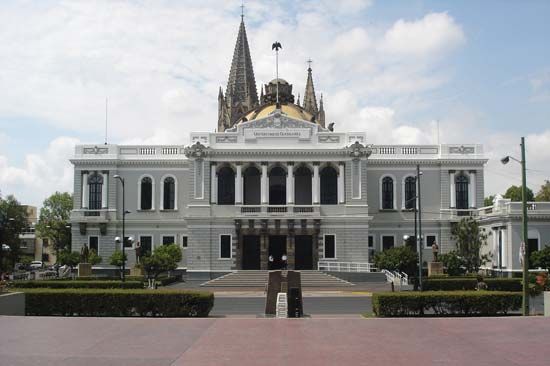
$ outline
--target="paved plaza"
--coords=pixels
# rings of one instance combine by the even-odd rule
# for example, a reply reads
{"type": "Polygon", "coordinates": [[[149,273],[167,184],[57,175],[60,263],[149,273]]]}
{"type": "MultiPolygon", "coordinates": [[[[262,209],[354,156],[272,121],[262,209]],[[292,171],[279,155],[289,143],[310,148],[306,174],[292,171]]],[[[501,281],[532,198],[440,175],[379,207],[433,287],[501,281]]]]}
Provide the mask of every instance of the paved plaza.
{"type": "Polygon", "coordinates": [[[541,317],[417,319],[363,319],[356,316],[352,318],[266,319],[254,318],[163,319],[139,318],[67,318],[45,317],[0,317],[0,365],[56,365],[103,365],[203,365],[383,365],[402,366],[427,365],[508,365],[539,366],[548,365],[547,349],[550,332],[550,319],[541,317]]]}

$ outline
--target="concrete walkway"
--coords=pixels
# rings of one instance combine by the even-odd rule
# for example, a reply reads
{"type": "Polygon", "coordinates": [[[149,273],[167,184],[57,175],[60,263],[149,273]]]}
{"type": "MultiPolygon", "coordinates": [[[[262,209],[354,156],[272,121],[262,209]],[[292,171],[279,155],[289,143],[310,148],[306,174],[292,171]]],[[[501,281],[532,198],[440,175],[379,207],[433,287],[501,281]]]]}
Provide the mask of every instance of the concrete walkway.
{"type": "Polygon", "coordinates": [[[27,365],[103,365],[187,365],[388,365],[396,366],[433,365],[499,365],[548,366],[547,353],[550,318],[537,317],[422,319],[351,319],[347,318],[329,319],[318,318],[304,319],[252,319],[248,318],[200,319],[81,318],[27,317],[0,317],[0,365],[27,365]]]}

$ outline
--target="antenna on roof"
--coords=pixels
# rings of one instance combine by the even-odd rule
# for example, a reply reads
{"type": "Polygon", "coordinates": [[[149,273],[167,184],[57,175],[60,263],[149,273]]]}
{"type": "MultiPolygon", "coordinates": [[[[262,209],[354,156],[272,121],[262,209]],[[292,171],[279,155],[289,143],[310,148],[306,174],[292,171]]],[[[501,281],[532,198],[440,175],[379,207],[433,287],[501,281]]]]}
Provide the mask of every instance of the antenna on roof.
{"type": "Polygon", "coordinates": [[[245,8],[244,4],[244,0],[242,0],[241,7],[240,5],[241,9],[241,18],[243,21],[244,17],[244,8],[245,8]]]}
{"type": "Polygon", "coordinates": [[[105,103],[105,140],[104,144],[107,145],[108,129],[108,99],[106,96],[105,103]]]}

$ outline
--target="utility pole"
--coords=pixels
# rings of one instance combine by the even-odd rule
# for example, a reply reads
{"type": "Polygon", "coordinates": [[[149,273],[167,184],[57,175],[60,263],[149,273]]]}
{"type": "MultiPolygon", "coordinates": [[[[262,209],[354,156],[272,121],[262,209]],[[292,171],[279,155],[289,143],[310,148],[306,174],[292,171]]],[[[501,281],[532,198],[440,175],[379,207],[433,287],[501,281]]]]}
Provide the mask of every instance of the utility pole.
{"type": "Polygon", "coordinates": [[[528,219],[527,214],[526,189],[526,169],[525,146],[525,141],[524,137],[521,137],[521,147],[522,187],[522,206],[523,214],[522,212],[523,222],[523,261],[523,304],[522,308],[523,316],[529,316],[529,311],[528,273],[529,267],[529,258],[528,235],[528,219]]]}
{"type": "Polygon", "coordinates": [[[419,165],[417,165],[417,175],[416,173],[418,203],[418,234],[419,234],[417,239],[418,243],[419,267],[419,287],[421,292],[423,288],[422,281],[423,260],[422,257],[423,244],[422,231],[422,224],[421,215],[422,211],[421,206],[421,185],[420,178],[421,174],[419,165]]]}

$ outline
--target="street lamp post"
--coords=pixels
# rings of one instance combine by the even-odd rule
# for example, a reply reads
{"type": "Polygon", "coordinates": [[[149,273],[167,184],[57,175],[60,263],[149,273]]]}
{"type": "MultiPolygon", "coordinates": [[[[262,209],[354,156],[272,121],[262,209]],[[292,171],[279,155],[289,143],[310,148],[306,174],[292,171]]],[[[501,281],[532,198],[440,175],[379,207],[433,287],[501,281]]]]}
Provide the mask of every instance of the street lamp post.
{"type": "Polygon", "coordinates": [[[501,159],[501,163],[505,165],[511,160],[513,160],[521,164],[522,174],[522,220],[523,242],[521,251],[523,255],[522,268],[523,293],[522,314],[524,316],[529,316],[529,292],[528,281],[529,259],[528,236],[528,225],[527,206],[526,170],[525,145],[525,138],[521,136],[521,161],[511,156],[507,156],[501,159]]]}
{"type": "MultiPolygon", "coordinates": [[[[417,164],[416,179],[417,186],[418,208],[418,236],[419,237],[415,238],[418,243],[419,267],[419,288],[422,292],[423,286],[422,280],[423,260],[422,252],[423,248],[422,225],[421,215],[422,211],[421,206],[421,183],[420,178],[422,173],[420,171],[420,165],[417,164]]],[[[415,201],[415,208],[416,206],[416,199],[415,201]]]]}
{"type": "Polygon", "coordinates": [[[127,212],[125,208],[125,183],[124,178],[117,174],[113,176],[114,178],[119,180],[121,182],[122,190],[122,241],[121,239],[122,246],[122,282],[125,282],[125,246],[126,242],[125,233],[125,217],[127,212]]]}

